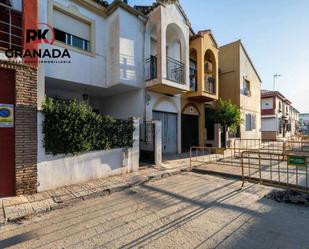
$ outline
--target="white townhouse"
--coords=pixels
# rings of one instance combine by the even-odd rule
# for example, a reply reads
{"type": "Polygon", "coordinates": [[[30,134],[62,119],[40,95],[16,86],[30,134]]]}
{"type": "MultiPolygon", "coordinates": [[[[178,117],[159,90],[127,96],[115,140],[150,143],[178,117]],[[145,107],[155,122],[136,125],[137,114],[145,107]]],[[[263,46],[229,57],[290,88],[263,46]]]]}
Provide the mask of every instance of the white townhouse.
{"type": "MultiPolygon", "coordinates": [[[[41,0],[39,4],[39,23],[47,23],[55,29],[55,41],[53,45],[40,45],[45,48],[69,49],[71,63],[39,64],[38,106],[39,110],[45,95],[56,98],[67,99],[74,98],[78,100],[88,102],[95,112],[120,118],[137,117],[145,121],[162,120],[162,146],[163,154],[175,154],[181,152],[181,94],[189,89],[189,54],[190,24],[178,1],[167,1],[159,0],[151,6],[138,6],[132,7],[121,0],[115,0],[111,4],[92,0],[41,0]]],[[[39,154],[44,155],[43,150],[39,147],[39,154]]],[[[39,126],[43,120],[39,119],[39,126]]],[[[39,134],[39,144],[41,139],[39,134]]]]}

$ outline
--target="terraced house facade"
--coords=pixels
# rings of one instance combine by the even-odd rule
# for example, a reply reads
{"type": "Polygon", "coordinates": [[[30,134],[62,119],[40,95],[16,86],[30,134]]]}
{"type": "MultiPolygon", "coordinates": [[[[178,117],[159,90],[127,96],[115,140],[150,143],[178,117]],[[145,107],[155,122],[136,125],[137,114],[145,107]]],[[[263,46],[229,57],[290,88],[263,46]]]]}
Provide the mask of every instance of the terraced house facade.
{"type": "MultiPolygon", "coordinates": [[[[36,10],[35,15],[19,16],[33,29],[51,29],[45,40],[36,44],[34,48],[50,51],[56,51],[65,58],[54,58],[48,63],[36,62],[34,67],[23,63],[16,65],[9,61],[6,55],[1,53],[1,76],[7,74],[7,80],[1,77],[2,86],[8,81],[16,82],[14,90],[12,85],[10,101],[5,100],[7,94],[1,95],[0,104],[15,105],[15,128],[7,129],[0,128],[0,132],[5,132],[11,145],[6,161],[1,158],[1,167],[10,168],[9,174],[11,181],[9,191],[1,184],[0,196],[19,194],[44,190],[93,178],[98,176],[94,172],[100,172],[99,176],[124,173],[138,169],[139,161],[139,143],[126,153],[125,149],[109,152],[95,152],[75,157],[60,155],[55,156],[46,153],[43,143],[44,137],[42,130],[44,118],[42,114],[42,104],[46,96],[64,100],[74,99],[88,104],[96,114],[109,115],[119,119],[136,118],[142,123],[156,123],[156,134],[152,134],[148,140],[152,140],[152,135],[160,138],[153,145],[151,153],[158,155],[154,163],[160,164],[162,155],[172,155],[188,151],[191,146],[198,145],[219,146],[218,126],[213,121],[207,120],[208,112],[221,95],[219,91],[234,88],[226,84],[222,89],[219,74],[220,48],[210,30],[194,32],[188,19],[178,0],[158,0],[149,6],[131,6],[124,1],[116,0],[109,4],[105,1],[83,0],[43,0],[38,2],[32,1],[31,9],[36,10]],[[18,102],[28,107],[19,113],[18,102]],[[67,180],[64,172],[71,172],[67,180]],[[80,168],[89,170],[84,173],[80,168]],[[157,125],[156,121],[161,121],[161,125],[157,125]]],[[[15,14],[14,5],[19,6],[19,13],[26,10],[28,1],[16,0],[0,1],[2,7],[15,14]]],[[[14,40],[18,35],[12,34],[7,38],[0,37],[1,47],[6,48],[3,44],[16,45],[14,40]]],[[[256,121],[256,132],[248,137],[259,137],[259,122],[256,121]]],[[[136,130],[135,142],[139,142],[140,131],[136,130]]],[[[252,80],[259,83],[257,74],[253,73],[252,80]]],[[[7,32],[1,25],[2,33],[7,32]]],[[[24,40],[22,32],[19,36],[24,40]]]]}

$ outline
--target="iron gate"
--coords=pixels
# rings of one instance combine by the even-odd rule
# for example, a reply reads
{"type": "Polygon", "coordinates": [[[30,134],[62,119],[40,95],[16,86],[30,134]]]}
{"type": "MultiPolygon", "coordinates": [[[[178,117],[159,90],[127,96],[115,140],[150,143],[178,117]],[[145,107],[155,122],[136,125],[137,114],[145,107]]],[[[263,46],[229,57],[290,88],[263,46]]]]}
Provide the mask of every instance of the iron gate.
{"type": "Polygon", "coordinates": [[[150,164],[154,164],[155,162],[155,124],[150,121],[148,122],[143,122],[140,126],[140,162],[150,164]]]}

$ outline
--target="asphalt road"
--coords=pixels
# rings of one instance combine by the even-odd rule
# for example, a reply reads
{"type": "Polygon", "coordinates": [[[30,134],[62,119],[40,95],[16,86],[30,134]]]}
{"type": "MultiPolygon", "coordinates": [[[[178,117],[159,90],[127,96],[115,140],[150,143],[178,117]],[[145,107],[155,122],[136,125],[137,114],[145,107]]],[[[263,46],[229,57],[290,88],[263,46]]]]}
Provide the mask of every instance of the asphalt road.
{"type": "Polygon", "coordinates": [[[132,248],[242,248],[246,249],[261,248],[274,248],[309,249],[309,208],[274,202],[262,197],[273,189],[258,185],[246,184],[244,189],[240,190],[241,182],[223,178],[192,173],[183,173],[125,191],[108,196],[91,199],[76,203],[71,206],[34,217],[17,224],[10,224],[0,227],[0,248],[132,248]]]}

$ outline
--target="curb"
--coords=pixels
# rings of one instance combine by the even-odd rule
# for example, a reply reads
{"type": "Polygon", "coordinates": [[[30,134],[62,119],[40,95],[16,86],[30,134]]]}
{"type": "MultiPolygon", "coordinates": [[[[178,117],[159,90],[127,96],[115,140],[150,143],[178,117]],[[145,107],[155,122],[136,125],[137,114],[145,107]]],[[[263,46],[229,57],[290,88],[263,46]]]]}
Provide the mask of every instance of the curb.
{"type": "Polygon", "coordinates": [[[197,168],[193,168],[192,171],[193,173],[204,174],[215,176],[231,178],[233,179],[240,180],[242,179],[242,176],[237,174],[228,173],[215,171],[204,169],[197,168]]]}
{"type": "MultiPolygon", "coordinates": [[[[149,182],[155,181],[172,176],[178,174],[188,171],[188,168],[181,168],[178,169],[165,170],[157,173],[153,173],[147,176],[141,176],[140,175],[141,179],[131,182],[125,182],[127,181],[117,183],[112,186],[107,186],[106,189],[88,194],[83,196],[73,198],[62,202],[58,202],[54,200],[54,198],[50,196],[54,204],[45,209],[41,209],[38,211],[33,210],[32,212],[27,213],[20,215],[18,215],[12,218],[6,218],[4,213],[4,217],[2,220],[0,217],[0,227],[8,223],[13,222],[18,222],[18,221],[32,216],[36,214],[40,214],[67,207],[72,205],[78,202],[89,199],[98,197],[102,197],[126,190],[149,182]]],[[[2,207],[3,211],[4,211],[4,207],[2,207]]]]}

